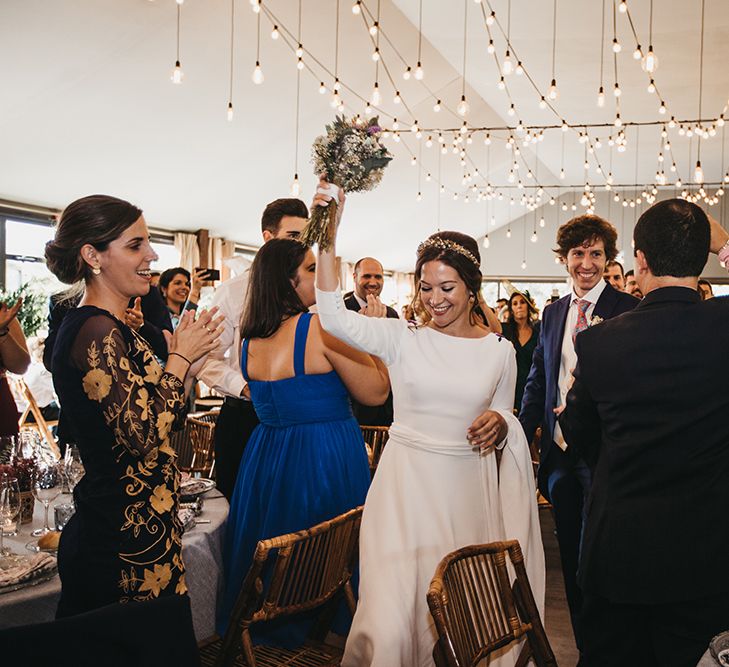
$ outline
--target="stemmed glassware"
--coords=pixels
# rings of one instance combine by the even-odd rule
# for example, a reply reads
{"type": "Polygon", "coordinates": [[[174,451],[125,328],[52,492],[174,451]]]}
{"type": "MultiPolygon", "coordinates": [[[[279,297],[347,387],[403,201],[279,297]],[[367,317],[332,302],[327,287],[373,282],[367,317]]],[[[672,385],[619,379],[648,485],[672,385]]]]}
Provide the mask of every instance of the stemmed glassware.
{"type": "Polygon", "coordinates": [[[69,444],[66,449],[64,460],[64,470],[69,489],[69,492],[73,494],[74,489],[85,473],[85,470],[81,458],[80,453],[77,446],[69,444]]]}
{"type": "Polygon", "coordinates": [[[3,528],[6,523],[14,521],[20,512],[21,504],[21,498],[17,478],[2,473],[0,476],[0,569],[7,561],[9,556],[15,555],[9,550],[5,549],[3,539],[3,528]]]}
{"type": "Polygon", "coordinates": [[[33,475],[33,493],[36,499],[43,504],[45,512],[44,528],[32,531],[31,535],[37,537],[45,534],[51,531],[49,524],[49,510],[50,502],[58,496],[62,488],[62,479],[58,465],[39,462],[33,475]]]}

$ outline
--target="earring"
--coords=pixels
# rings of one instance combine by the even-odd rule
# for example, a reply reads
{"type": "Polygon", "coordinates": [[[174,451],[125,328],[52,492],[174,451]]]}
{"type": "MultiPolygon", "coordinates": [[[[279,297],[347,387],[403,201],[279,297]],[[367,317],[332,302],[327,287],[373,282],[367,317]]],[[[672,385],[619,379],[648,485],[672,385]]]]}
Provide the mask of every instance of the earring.
{"type": "Polygon", "coordinates": [[[100,267],[98,266],[96,266],[92,268],[92,273],[95,275],[100,275],[101,271],[100,267]]]}

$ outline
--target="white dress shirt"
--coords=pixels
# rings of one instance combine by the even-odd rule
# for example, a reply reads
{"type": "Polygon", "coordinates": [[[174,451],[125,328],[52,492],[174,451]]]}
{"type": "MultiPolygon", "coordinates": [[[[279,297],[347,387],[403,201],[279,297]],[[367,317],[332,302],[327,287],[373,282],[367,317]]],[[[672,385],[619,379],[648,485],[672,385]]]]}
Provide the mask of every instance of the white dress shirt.
{"type": "MultiPolygon", "coordinates": [[[[570,299],[570,304],[567,315],[561,350],[561,360],[558,379],[559,399],[558,407],[565,404],[567,394],[572,383],[572,373],[577,363],[577,357],[572,336],[578,317],[578,307],[576,301],[581,300],[589,301],[590,305],[585,313],[589,324],[596,304],[606,286],[606,282],[601,278],[598,282],[588,293],[581,297],[576,294],[573,289],[570,299]]],[[[553,441],[564,450],[568,447],[564,439],[559,422],[556,422],[554,432],[553,441]]]]}
{"type": "Polygon", "coordinates": [[[241,398],[246,383],[241,371],[238,355],[240,336],[240,324],[249,282],[249,269],[222,283],[215,291],[211,305],[219,308],[218,314],[224,316],[223,331],[219,339],[219,347],[210,353],[198,377],[209,387],[227,396],[241,398]]]}

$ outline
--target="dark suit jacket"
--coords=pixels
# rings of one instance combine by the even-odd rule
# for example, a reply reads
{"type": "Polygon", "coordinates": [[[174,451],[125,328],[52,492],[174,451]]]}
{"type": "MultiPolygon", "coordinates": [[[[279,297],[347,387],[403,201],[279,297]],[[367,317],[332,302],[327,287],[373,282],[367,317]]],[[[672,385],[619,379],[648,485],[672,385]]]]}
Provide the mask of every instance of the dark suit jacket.
{"type": "MultiPolygon", "coordinates": [[[[355,417],[360,425],[381,426],[391,426],[393,419],[393,403],[392,392],[390,392],[384,404],[377,406],[366,406],[357,402],[354,398],[351,398],[352,406],[355,417]]],[[[344,295],[344,302],[347,309],[352,311],[359,312],[361,308],[352,291],[344,295]]],[[[387,318],[398,318],[397,312],[392,308],[387,305],[387,318]]]]}
{"type": "Polygon", "coordinates": [[[729,531],[726,524],[729,507],[729,365],[729,298],[717,298],[702,302],[696,291],[681,287],[667,287],[651,291],[634,311],[581,333],[576,340],[577,361],[576,378],[560,420],[566,439],[594,465],[592,492],[589,499],[579,575],[582,589],[617,602],[647,604],[685,601],[729,592],[729,531]]]}
{"type": "MultiPolygon", "coordinates": [[[[553,452],[559,449],[553,440],[556,417],[553,411],[559,399],[558,383],[561,360],[561,352],[566,321],[571,298],[571,293],[544,309],[538,343],[533,356],[532,364],[524,392],[519,418],[529,442],[533,439],[537,427],[542,425],[542,435],[540,445],[540,462],[538,478],[540,488],[546,497],[546,477],[550,471],[549,460],[553,452]]],[[[606,320],[631,310],[639,303],[638,299],[624,292],[619,292],[607,284],[593,310],[592,317],[599,317],[606,320]]]]}

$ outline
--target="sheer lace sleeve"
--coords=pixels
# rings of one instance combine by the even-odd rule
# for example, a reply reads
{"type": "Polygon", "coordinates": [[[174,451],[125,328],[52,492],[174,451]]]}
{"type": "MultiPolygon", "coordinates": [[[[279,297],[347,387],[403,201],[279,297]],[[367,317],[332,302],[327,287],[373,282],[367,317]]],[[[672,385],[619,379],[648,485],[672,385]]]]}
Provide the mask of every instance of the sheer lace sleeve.
{"type": "Polygon", "coordinates": [[[83,391],[90,400],[98,403],[106,423],[114,432],[116,442],[134,454],[142,457],[166,442],[171,429],[184,421],[185,407],[183,382],[175,376],[164,372],[144,340],[135,335],[130,347],[114,319],[105,315],[96,315],[88,319],[81,327],[71,350],[72,363],[82,372],[83,391]]]}

